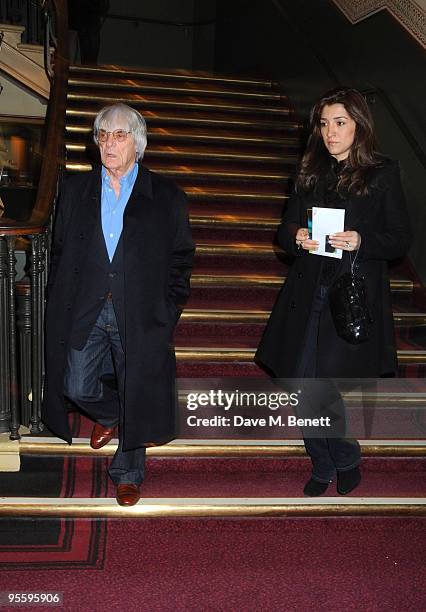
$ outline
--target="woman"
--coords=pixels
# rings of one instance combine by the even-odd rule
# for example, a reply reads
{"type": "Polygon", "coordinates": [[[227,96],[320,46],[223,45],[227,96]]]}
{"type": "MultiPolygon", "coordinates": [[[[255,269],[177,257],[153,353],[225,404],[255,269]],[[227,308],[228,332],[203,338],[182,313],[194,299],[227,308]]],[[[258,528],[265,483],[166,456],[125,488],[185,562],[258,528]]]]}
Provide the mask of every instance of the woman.
{"type": "Polygon", "coordinates": [[[326,378],[375,378],[397,371],[397,360],[390,290],[386,262],[407,254],[410,243],[410,228],[397,164],[375,152],[373,122],[367,104],[359,92],[350,88],[338,88],[326,93],[311,110],[311,132],[291,197],[278,233],[278,240],[284,250],[295,257],[286,282],[277,299],[256,355],[256,361],[265,366],[278,378],[315,378],[319,380],[304,397],[306,410],[340,416],[334,420],[340,433],[312,438],[303,429],[305,446],[313,464],[312,475],[304,489],[305,495],[314,496],[324,493],[337,471],[337,489],[340,494],[347,494],[358,485],[361,478],[359,466],[361,460],[358,442],[344,438],[344,410],[343,403],[332,382],[326,378]],[[359,344],[351,344],[337,335],[328,301],[328,290],[335,280],[349,270],[356,256],[357,274],[364,276],[368,303],[373,322],[367,340],[359,344]],[[310,253],[319,248],[319,243],[311,239],[307,226],[308,210],[315,206],[345,209],[344,231],[331,234],[329,240],[331,248],[342,249],[342,259],[336,259],[310,253]]]}

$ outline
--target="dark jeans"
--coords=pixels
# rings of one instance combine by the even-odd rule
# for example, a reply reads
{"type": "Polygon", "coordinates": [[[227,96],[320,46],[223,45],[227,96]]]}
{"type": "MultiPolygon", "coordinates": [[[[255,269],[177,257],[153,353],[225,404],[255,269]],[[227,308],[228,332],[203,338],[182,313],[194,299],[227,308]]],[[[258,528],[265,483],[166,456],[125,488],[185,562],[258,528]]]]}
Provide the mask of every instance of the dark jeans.
{"type": "Polygon", "coordinates": [[[313,464],[312,473],[312,479],[321,482],[330,482],[336,471],[347,471],[359,465],[361,458],[359,443],[353,439],[345,438],[346,424],[345,405],[338,389],[333,380],[325,379],[315,379],[316,373],[317,352],[319,323],[322,309],[327,298],[327,287],[320,286],[313,305],[301,361],[298,368],[298,378],[310,380],[299,380],[303,393],[303,400],[297,416],[315,418],[328,415],[332,424],[331,428],[327,430],[327,438],[325,429],[315,428],[315,438],[308,435],[313,432],[308,428],[302,428],[306,451],[310,456],[313,464]]]}
{"type": "Polygon", "coordinates": [[[115,484],[125,483],[140,484],[144,478],[145,446],[127,451],[122,450],[122,436],[124,415],[123,406],[125,371],[125,355],[119,333],[112,300],[108,298],[103,307],[83,349],[79,350],[71,348],[68,353],[64,383],[64,394],[75,403],[94,420],[106,427],[119,426],[119,445],[108,471],[111,478],[115,484]],[[102,384],[101,377],[108,374],[115,374],[118,384],[118,391],[114,392],[102,384]]]}

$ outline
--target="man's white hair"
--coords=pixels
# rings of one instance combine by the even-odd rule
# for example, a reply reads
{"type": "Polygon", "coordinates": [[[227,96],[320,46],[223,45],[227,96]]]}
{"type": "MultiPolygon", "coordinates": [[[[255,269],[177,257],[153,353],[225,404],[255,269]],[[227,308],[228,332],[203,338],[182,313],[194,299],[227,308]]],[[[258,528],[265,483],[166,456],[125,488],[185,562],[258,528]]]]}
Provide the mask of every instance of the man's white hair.
{"type": "Polygon", "coordinates": [[[94,123],[94,142],[99,146],[97,134],[100,129],[111,131],[114,129],[118,129],[118,125],[124,129],[126,128],[130,131],[135,143],[136,151],[136,160],[142,159],[147,143],[147,129],[145,120],[141,114],[136,110],[125,104],[120,103],[112,105],[106,106],[100,110],[96,116],[94,123]]]}

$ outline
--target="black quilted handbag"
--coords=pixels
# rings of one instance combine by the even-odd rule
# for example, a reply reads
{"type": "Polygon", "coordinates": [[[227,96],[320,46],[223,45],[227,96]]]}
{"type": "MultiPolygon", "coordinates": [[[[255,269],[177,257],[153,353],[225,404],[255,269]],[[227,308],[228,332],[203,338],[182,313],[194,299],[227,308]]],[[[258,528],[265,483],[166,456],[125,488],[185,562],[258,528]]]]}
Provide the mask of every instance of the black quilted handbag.
{"type": "Polygon", "coordinates": [[[359,344],[366,341],[369,338],[372,321],[368,305],[365,283],[364,277],[356,275],[354,271],[354,267],[358,251],[353,262],[350,253],[351,271],[346,273],[341,276],[334,282],[329,291],[329,302],[332,318],[338,335],[351,344],[359,344]]]}

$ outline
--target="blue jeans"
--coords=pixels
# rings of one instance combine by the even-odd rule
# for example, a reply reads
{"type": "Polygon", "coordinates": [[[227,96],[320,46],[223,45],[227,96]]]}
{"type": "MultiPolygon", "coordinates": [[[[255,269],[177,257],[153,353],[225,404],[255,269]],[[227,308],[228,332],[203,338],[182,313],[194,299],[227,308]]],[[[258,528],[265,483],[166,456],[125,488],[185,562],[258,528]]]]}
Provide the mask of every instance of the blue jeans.
{"type": "MultiPolygon", "coordinates": [[[[356,439],[345,438],[346,426],[345,404],[333,380],[323,379],[315,379],[304,384],[300,381],[304,391],[303,413],[297,416],[316,418],[323,416],[330,416],[333,426],[327,437],[318,434],[318,428],[315,432],[316,437],[309,437],[309,429],[302,429],[306,451],[310,455],[312,463],[312,478],[317,481],[325,483],[330,481],[337,471],[347,471],[357,466],[361,461],[360,447],[356,439]]],[[[298,368],[298,377],[312,379],[316,378],[316,368],[319,324],[322,309],[327,298],[328,287],[320,286],[314,301],[309,322],[301,361],[298,368]]]]}
{"type": "Polygon", "coordinates": [[[139,485],[143,480],[146,449],[142,447],[126,451],[122,447],[122,436],[124,417],[124,409],[125,355],[120,337],[112,299],[107,298],[83,349],[78,350],[71,347],[68,351],[64,382],[64,394],[92,418],[105,427],[111,427],[119,425],[119,445],[108,471],[112,480],[116,485],[127,483],[139,485]],[[118,388],[116,392],[103,385],[101,381],[101,376],[114,374],[117,380],[118,388]]]}

